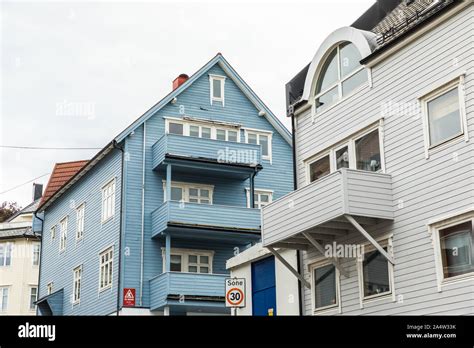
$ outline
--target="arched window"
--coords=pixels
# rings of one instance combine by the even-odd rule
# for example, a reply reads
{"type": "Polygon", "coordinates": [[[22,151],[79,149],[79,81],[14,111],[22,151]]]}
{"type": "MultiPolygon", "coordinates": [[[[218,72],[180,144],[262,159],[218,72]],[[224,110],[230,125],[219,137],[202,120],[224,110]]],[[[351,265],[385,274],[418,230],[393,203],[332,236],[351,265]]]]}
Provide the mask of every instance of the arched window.
{"type": "Polygon", "coordinates": [[[315,109],[316,113],[320,112],[326,108],[350,93],[367,81],[368,77],[366,72],[362,65],[360,65],[361,56],[357,48],[351,42],[344,42],[334,48],[327,57],[322,68],[317,81],[315,93],[315,109]]]}

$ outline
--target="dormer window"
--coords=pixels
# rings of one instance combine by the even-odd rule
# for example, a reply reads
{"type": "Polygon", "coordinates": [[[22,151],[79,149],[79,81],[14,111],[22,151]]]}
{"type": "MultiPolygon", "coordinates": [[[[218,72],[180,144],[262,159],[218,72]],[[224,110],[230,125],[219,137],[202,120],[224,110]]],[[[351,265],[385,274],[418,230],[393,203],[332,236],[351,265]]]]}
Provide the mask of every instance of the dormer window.
{"type": "Polygon", "coordinates": [[[225,78],[224,76],[216,75],[209,75],[210,79],[210,103],[212,106],[215,102],[220,103],[224,106],[224,90],[225,78]]]}
{"type": "Polygon", "coordinates": [[[368,76],[363,66],[359,62],[362,58],[357,48],[352,43],[346,42],[335,47],[327,57],[323,65],[316,85],[314,109],[315,113],[321,112],[338,101],[350,94],[368,80],[368,76]]]}

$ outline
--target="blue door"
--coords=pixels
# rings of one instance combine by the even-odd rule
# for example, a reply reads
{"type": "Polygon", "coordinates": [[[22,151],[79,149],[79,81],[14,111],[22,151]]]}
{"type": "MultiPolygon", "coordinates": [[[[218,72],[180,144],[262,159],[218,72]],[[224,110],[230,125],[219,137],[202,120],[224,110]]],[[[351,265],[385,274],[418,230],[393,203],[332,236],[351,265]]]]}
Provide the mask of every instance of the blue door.
{"type": "Polygon", "coordinates": [[[252,299],[253,315],[259,316],[277,315],[276,300],[275,277],[275,258],[272,256],[262,260],[252,263],[252,299]]]}

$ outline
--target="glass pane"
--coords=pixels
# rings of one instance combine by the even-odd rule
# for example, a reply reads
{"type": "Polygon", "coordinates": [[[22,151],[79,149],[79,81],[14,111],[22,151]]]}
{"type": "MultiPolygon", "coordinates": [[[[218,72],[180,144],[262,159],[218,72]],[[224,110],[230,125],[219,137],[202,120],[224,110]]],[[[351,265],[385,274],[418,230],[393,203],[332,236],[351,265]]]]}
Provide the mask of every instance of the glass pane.
{"type": "Polygon", "coordinates": [[[213,97],[217,98],[221,98],[221,80],[215,79],[213,79],[213,97]]]}
{"type": "Polygon", "coordinates": [[[182,188],[175,187],[171,187],[171,200],[174,201],[178,201],[182,200],[182,188]]]}
{"type": "Polygon", "coordinates": [[[188,269],[188,271],[193,273],[197,273],[197,266],[189,266],[188,269]]]}
{"type": "Polygon", "coordinates": [[[209,268],[207,267],[200,267],[200,273],[209,273],[209,268]]]}
{"type": "Polygon", "coordinates": [[[378,130],[376,130],[362,137],[355,141],[356,155],[357,169],[371,171],[378,171],[381,167],[381,161],[379,143],[379,139],[378,130]]]}
{"type": "Polygon", "coordinates": [[[363,69],[346,80],[342,83],[342,92],[343,96],[345,96],[363,84],[363,83],[367,81],[367,70],[363,69]]]}
{"type": "Polygon", "coordinates": [[[338,88],[337,86],[327,92],[316,99],[316,112],[319,112],[323,110],[332,104],[339,99],[339,95],[338,88]]]}
{"type": "Polygon", "coordinates": [[[225,141],[226,139],[226,131],[221,129],[217,129],[216,132],[216,138],[217,140],[221,140],[225,141]]]}
{"type": "Polygon", "coordinates": [[[205,189],[201,189],[200,194],[201,197],[209,197],[209,190],[205,189]]]}
{"type": "Polygon", "coordinates": [[[269,155],[269,151],[268,136],[264,135],[260,135],[259,137],[259,141],[262,148],[262,154],[263,156],[267,156],[269,155]]]}
{"type": "Polygon", "coordinates": [[[190,136],[199,137],[199,128],[200,127],[196,126],[191,125],[190,128],[190,136]]]}
{"type": "Polygon", "coordinates": [[[228,131],[228,141],[232,141],[237,142],[237,131],[228,131]]]}
{"type": "Polygon", "coordinates": [[[198,196],[198,189],[194,188],[190,188],[189,191],[189,195],[192,196],[198,196]]]}
{"type": "Polygon", "coordinates": [[[189,263],[196,263],[198,262],[198,258],[197,255],[189,255],[188,258],[189,263]]]}
{"type": "Polygon", "coordinates": [[[351,43],[345,43],[340,46],[340,52],[341,60],[340,64],[341,68],[341,77],[347,76],[352,72],[361,66],[359,62],[360,62],[361,58],[360,54],[356,47],[351,43]]]}
{"type": "Polygon", "coordinates": [[[336,167],[337,169],[344,168],[349,168],[349,160],[348,147],[346,146],[336,151],[336,167]]]}
{"type": "Polygon", "coordinates": [[[210,204],[210,200],[208,199],[201,199],[200,203],[203,204],[210,204]]]}
{"type": "Polygon", "coordinates": [[[248,133],[247,137],[249,145],[250,144],[257,144],[257,136],[256,134],[248,133]]]}
{"type": "Polygon", "coordinates": [[[169,133],[174,134],[184,135],[183,134],[183,125],[178,123],[171,123],[170,121],[169,126],[169,133]]]}
{"type": "Polygon", "coordinates": [[[209,262],[209,257],[207,256],[200,256],[200,263],[203,264],[208,264],[209,262]]]}
{"type": "Polygon", "coordinates": [[[457,88],[448,92],[429,102],[428,103],[429,130],[430,140],[430,145],[436,145],[456,135],[461,133],[461,125],[459,107],[458,90],[457,88]]]}
{"type": "Polygon", "coordinates": [[[170,271],[179,272],[181,272],[181,263],[182,265],[181,259],[181,255],[171,255],[170,260],[170,271]]]}
{"type": "Polygon", "coordinates": [[[192,203],[199,203],[199,202],[198,198],[189,198],[189,202],[192,203]]]}
{"type": "Polygon", "coordinates": [[[335,267],[332,265],[326,265],[328,266],[321,267],[314,270],[315,288],[315,307],[318,308],[324,307],[337,304],[336,278],[335,267]]]}
{"type": "Polygon", "coordinates": [[[264,203],[270,202],[269,201],[269,196],[266,194],[260,194],[260,201],[264,203]]]}
{"type": "Polygon", "coordinates": [[[363,267],[364,289],[364,296],[369,296],[379,294],[386,292],[390,292],[388,265],[388,262],[382,254],[378,251],[374,251],[364,255],[363,267]]]}
{"type": "Polygon", "coordinates": [[[326,156],[310,164],[310,181],[312,182],[330,173],[330,167],[329,156],[326,156]]]}
{"type": "Polygon", "coordinates": [[[201,137],[204,138],[211,138],[211,128],[206,127],[202,127],[201,130],[201,137]]]}
{"type": "Polygon", "coordinates": [[[473,242],[474,238],[473,234],[472,221],[467,222],[449,228],[443,229],[439,231],[444,278],[446,278],[468,273],[474,271],[474,253],[473,242]]]}
{"type": "Polygon", "coordinates": [[[327,58],[321,71],[316,90],[316,94],[318,94],[326,89],[335,83],[339,79],[338,75],[337,48],[335,48],[330,54],[327,58]]]}

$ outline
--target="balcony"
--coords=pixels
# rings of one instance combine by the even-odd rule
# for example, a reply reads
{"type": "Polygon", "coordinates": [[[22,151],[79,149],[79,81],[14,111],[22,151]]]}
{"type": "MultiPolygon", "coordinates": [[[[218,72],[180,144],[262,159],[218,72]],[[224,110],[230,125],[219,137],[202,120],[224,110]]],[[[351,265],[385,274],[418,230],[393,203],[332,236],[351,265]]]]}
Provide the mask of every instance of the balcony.
{"type": "Polygon", "coordinates": [[[261,156],[261,146],[259,145],[235,142],[231,142],[172,134],[166,134],[159,139],[152,147],[152,161],[153,169],[157,169],[164,164],[173,164],[179,167],[193,168],[198,170],[202,169],[218,171],[241,172],[244,178],[248,178],[249,173],[261,168],[262,161],[261,156]]]}
{"type": "Polygon", "coordinates": [[[156,310],[170,305],[181,306],[186,306],[189,311],[193,307],[216,307],[225,312],[224,300],[225,292],[225,279],[229,275],[215,274],[181,273],[180,272],[165,272],[149,280],[150,288],[150,310],[156,310]]]}
{"type": "Polygon", "coordinates": [[[370,238],[362,226],[376,224],[384,220],[393,220],[394,214],[392,192],[392,180],[390,175],[386,174],[347,169],[344,168],[335,172],[285,196],[262,209],[262,242],[265,247],[280,247],[298,249],[305,249],[312,244],[317,244],[315,240],[330,240],[353,231],[357,230],[370,240],[370,238]]]}
{"type": "Polygon", "coordinates": [[[199,235],[203,236],[204,234],[218,236],[219,239],[224,237],[223,232],[231,232],[224,234],[228,237],[236,238],[241,237],[248,240],[248,238],[260,238],[261,210],[235,206],[202,204],[171,201],[167,201],[152,212],[152,238],[158,236],[164,232],[168,233],[172,232],[184,236],[195,236],[199,231],[199,235]]]}

